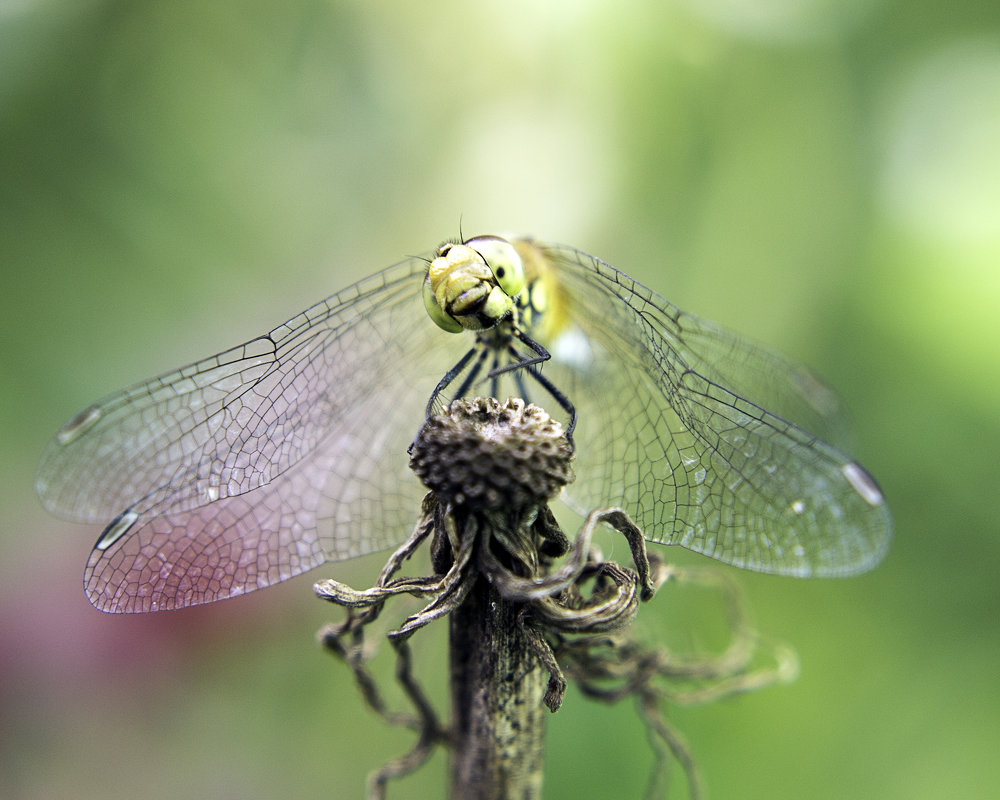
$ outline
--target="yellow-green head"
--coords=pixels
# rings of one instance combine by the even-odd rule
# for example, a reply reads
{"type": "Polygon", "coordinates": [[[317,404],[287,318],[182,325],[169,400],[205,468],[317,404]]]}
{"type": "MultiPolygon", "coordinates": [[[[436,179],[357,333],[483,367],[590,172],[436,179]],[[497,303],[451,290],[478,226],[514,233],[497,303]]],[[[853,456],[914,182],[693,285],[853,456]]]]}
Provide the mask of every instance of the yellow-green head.
{"type": "Polygon", "coordinates": [[[457,333],[463,330],[481,331],[491,328],[511,313],[517,297],[524,287],[525,281],[524,267],[520,256],[511,243],[501,237],[486,235],[472,238],[461,244],[445,243],[438,250],[437,257],[431,262],[423,287],[423,297],[426,309],[432,320],[444,330],[457,333]]]}

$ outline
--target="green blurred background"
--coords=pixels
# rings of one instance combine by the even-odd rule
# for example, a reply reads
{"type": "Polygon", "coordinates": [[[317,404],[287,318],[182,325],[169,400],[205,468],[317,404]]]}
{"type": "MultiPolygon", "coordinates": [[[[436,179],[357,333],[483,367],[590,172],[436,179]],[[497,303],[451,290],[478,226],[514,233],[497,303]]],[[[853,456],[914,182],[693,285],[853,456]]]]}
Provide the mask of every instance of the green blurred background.
{"type": "MultiPolygon", "coordinates": [[[[884,566],[858,580],[819,582],[741,575],[761,630],[797,646],[803,670],[797,683],[671,715],[692,744],[714,798],[993,798],[1000,787],[998,452],[1000,413],[1000,6],[994,2],[767,0],[404,2],[126,2],[119,0],[0,0],[0,306],[4,344],[0,356],[0,797],[362,797],[365,774],[412,744],[411,735],[387,728],[363,706],[346,669],[315,647],[313,632],[338,613],[310,598],[311,580],[328,574],[361,586],[374,580],[381,557],[331,567],[250,597],[200,609],[129,619],[92,611],[81,591],[82,568],[98,530],[46,517],[32,493],[33,466],[47,437],[70,415],[112,390],[252,337],[353,280],[459,232],[516,231],[565,242],[602,256],[690,310],[735,327],[814,366],[843,393],[856,421],[859,457],[880,480],[896,515],[895,543],[884,566]]],[[[546,798],[641,796],[651,756],[633,707],[599,708],[572,690],[548,733],[546,798]]],[[[440,629],[419,638],[420,667],[442,699],[445,637],[440,629]]],[[[392,797],[441,797],[446,763],[440,755],[392,797]]],[[[641,616],[642,633],[652,639],[675,623],[660,596],[641,616]]]]}

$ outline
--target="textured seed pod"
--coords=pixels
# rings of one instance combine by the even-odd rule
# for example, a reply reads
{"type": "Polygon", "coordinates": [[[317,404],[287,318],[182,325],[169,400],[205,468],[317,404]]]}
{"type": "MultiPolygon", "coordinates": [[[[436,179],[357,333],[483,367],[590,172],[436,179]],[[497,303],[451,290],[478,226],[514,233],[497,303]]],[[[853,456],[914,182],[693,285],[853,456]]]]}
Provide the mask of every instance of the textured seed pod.
{"type": "Polygon", "coordinates": [[[509,399],[502,404],[493,398],[454,401],[444,413],[428,418],[412,446],[410,466],[426,486],[446,502],[485,509],[523,508],[544,503],[556,496],[563,486],[573,479],[571,463],[573,452],[561,426],[542,409],[517,398],[509,399]]]}

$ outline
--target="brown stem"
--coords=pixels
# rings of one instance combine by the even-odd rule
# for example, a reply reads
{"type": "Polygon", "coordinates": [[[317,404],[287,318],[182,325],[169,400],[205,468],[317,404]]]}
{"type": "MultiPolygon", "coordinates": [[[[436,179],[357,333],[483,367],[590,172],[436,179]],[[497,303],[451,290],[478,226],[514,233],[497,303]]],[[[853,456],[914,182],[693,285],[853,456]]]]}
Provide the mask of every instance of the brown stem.
{"type": "Polygon", "coordinates": [[[466,800],[527,800],[541,797],[545,717],[548,712],[542,702],[547,683],[547,674],[539,666],[518,620],[519,606],[503,599],[484,578],[479,578],[463,603],[450,617],[451,683],[453,709],[451,779],[451,797],[466,800]]]}

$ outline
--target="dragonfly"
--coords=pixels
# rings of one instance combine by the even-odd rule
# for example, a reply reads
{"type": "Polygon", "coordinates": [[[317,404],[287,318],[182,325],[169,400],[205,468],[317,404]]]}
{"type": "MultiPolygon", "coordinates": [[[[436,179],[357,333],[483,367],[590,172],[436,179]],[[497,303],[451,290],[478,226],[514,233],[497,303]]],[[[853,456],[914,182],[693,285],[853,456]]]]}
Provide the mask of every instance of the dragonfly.
{"type": "Polygon", "coordinates": [[[173,609],[224,599],[275,584],[319,566],[394,547],[408,536],[425,490],[408,470],[407,449],[423,419],[450,398],[486,393],[557,405],[576,444],[575,481],[563,490],[565,502],[580,512],[613,505],[625,508],[650,542],[677,545],[746,570],[800,577],[848,576],[873,568],[888,550],[892,525],[888,506],[874,477],[843,450],[847,433],[840,399],[815,373],[725,328],[688,313],[608,263],[571,247],[489,235],[445,243],[428,254],[408,258],[338,292],[253,340],[107,396],[70,419],[44,448],[35,485],[47,510],[72,520],[105,525],[87,561],[84,582],[88,600],[101,611],[127,613],[173,609]]]}

